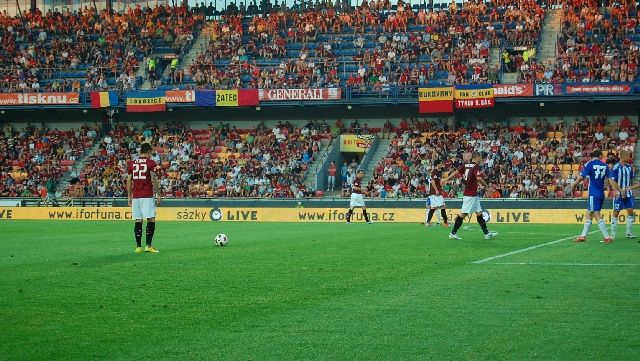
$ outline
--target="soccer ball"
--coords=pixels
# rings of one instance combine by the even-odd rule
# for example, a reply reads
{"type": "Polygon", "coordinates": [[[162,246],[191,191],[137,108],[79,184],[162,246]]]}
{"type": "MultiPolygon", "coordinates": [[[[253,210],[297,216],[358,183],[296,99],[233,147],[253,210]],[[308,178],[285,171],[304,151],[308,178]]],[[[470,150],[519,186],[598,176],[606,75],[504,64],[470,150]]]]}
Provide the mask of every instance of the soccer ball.
{"type": "Polygon", "coordinates": [[[226,235],[224,234],[219,234],[215,237],[214,242],[216,246],[223,246],[227,245],[228,241],[228,239],[226,235]]]}

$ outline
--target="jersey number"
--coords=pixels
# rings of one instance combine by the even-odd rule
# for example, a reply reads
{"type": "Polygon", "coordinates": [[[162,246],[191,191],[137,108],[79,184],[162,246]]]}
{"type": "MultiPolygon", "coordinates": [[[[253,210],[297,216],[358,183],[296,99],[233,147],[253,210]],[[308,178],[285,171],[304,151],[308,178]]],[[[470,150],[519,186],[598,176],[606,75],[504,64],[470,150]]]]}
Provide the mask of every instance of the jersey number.
{"type": "Polygon", "coordinates": [[[463,176],[463,178],[466,182],[468,180],[468,176],[470,171],[470,168],[466,168],[468,169],[465,169],[465,172],[463,176]]]}
{"type": "Polygon", "coordinates": [[[593,167],[594,171],[594,175],[595,179],[604,178],[604,176],[606,172],[606,166],[595,166],[593,167]]]}
{"type": "Polygon", "coordinates": [[[146,175],[147,169],[147,165],[143,163],[137,164],[139,163],[134,163],[132,167],[133,169],[133,179],[147,179],[146,175]]]}

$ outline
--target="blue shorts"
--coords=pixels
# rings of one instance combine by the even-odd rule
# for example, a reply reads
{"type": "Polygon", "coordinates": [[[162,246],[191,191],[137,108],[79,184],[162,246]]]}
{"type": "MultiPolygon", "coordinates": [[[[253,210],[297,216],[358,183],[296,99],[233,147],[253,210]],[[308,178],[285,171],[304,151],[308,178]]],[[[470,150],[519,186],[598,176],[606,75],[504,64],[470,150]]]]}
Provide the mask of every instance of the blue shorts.
{"type": "Polygon", "coordinates": [[[603,197],[593,196],[589,196],[589,201],[588,205],[587,210],[593,212],[597,211],[601,211],[604,199],[603,197]]]}
{"type": "Polygon", "coordinates": [[[628,197],[624,198],[620,197],[616,197],[613,202],[613,209],[614,211],[618,211],[626,209],[634,209],[634,201],[633,197],[628,197]]]}

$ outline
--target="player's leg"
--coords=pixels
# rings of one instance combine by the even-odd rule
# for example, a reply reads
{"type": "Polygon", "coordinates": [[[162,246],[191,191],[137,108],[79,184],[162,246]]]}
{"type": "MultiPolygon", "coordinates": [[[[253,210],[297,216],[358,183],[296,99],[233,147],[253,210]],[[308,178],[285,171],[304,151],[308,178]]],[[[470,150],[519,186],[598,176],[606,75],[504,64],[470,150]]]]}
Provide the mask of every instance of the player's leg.
{"type": "Polygon", "coordinates": [[[485,220],[483,216],[482,209],[480,202],[479,197],[474,197],[475,199],[475,208],[474,210],[476,214],[476,219],[482,230],[485,239],[490,239],[495,237],[499,233],[495,232],[489,231],[485,220]]]}
{"type": "Polygon", "coordinates": [[[456,218],[454,224],[453,228],[449,236],[450,239],[461,239],[457,234],[458,230],[462,225],[466,216],[470,213],[474,207],[473,201],[474,197],[463,196],[463,201],[460,213],[456,218]]]}
{"type": "Polygon", "coordinates": [[[610,228],[611,232],[611,237],[614,238],[616,237],[616,233],[618,221],[618,217],[621,209],[622,203],[622,198],[620,197],[616,197],[613,201],[613,209],[610,228]]]}
{"type": "Polygon", "coordinates": [[[635,221],[635,217],[633,203],[633,198],[629,197],[627,200],[627,210],[626,231],[626,238],[636,238],[636,236],[634,235],[632,230],[634,221],[635,221]]]}
{"type": "Polygon", "coordinates": [[[583,230],[581,234],[576,238],[575,242],[584,242],[586,239],[586,235],[587,235],[592,224],[592,220],[593,214],[597,201],[594,196],[589,196],[589,200],[587,210],[585,214],[585,222],[583,226],[583,230]]]}
{"type": "Polygon", "coordinates": [[[440,207],[441,214],[443,221],[444,226],[447,227],[448,227],[448,219],[446,211],[446,207],[444,205],[441,209],[440,207]]]}
{"type": "Polygon", "coordinates": [[[353,211],[354,207],[350,207],[346,215],[346,223],[349,224],[351,223],[351,218],[353,214],[353,211]]]}
{"type": "Polygon", "coordinates": [[[362,211],[362,213],[366,222],[366,223],[370,224],[373,222],[371,222],[369,214],[368,215],[366,207],[363,202],[362,211]]]}
{"type": "Polygon", "coordinates": [[[440,225],[442,222],[441,213],[436,211],[441,208],[440,207],[436,207],[432,210],[435,212],[437,220],[437,224],[440,225]]]}
{"type": "Polygon", "coordinates": [[[606,224],[601,214],[600,210],[598,210],[593,212],[593,218],[596,222],[599,229],[604,237],[602,242],[607,243],[611,242],[613,240],[612,239],[609,234],[607,229],[606,224]]]}
{"type": "Polygon", "coordinates": [[[577,237],[575,241],[578,242],[584,242],[586,239],[586,235],[587,235],[592,224],[592,213],[589,209],[585,214],[585,220],[582,233],[577,237]]]}
{"type": "Polygon", "coordinates": [[[436,209],[432,207],[428,207],[427,214],[426,224],[427,226],[431,226],[431,221],[433,216],[436,209]]]}
{"type": "Polygon", "coordinates": [[[146,243],[145,252],[152,253],[157,253],[159,252],[152,244],[155,231],[155,220],[156,214],[155,203],[155,199],[151,198],[142,199],[143,206],[142,208],[143,212],[143,216],[147,219],[146,234],[146,243]]]}
{"type": "Polygon", "coordinates": [[[608,232],[606,224],[601,214],[602,205],[604,201],[604,198],[594,197],[593,204],[593,209],[592,207],[594,219],[596,220],[598,227],[603,235],[603,242],[609,243],[613,240],[610,236],[608,232]]]}
{"type": "MultiPolygon", "coordinates": [[[[461,213],[456,217],[453,228],[449,236],[450,239],[461,239],[457,234],[457,233],[459,229],[462,225],[464,221],[464,220],[468,213],[464,213],[464,209],[465,208],[461,209],[461,213]]],[[[463,201],[463,208],[464,206],[464,199],[463,201]]]]}
{"type": "Polygon", "coordinates": [[[135,221],[134,226],[134,234],[136,243],[136,247],[135,252],[138,253],[142,252],[142,244],[141,246],[142,238],[143,215],[142,212],[140,199],[136,198],[132,200],[132,217],[135,221]]]}
{"type": "Polygon", "coordinates": [[[349,209],[346,215],[346,223],[349,224],[350,224],[353,213],[354,208],[358,206],[355,193],[352,193],[350,197],[350,204],[349,209]]]}

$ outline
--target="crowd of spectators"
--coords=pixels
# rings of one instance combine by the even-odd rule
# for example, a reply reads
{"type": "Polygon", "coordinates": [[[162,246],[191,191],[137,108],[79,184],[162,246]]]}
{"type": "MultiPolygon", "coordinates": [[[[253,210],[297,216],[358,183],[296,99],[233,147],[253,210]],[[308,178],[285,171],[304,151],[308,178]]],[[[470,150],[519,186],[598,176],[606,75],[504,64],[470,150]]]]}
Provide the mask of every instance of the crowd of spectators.
{"type": "Polygon", "coordinates": [[[40,9],[22,12],[22,16],[10,17],[0,12],[0,92],[11,92],[73,91],[116,89],[125,90],[134,88],[137,84],[136,77],[139,59],[153,52],[154,41],[164,44],[184,44],[186,37],[191,36],[196,26],[204,22],[204,16],[188,12],[185,7],[156,6],[143,8],[138,5],[120,13],[100,11],[87,7],[77,11],[50,9],[43,13],[40,9]]]}
{"type": "Polygon", "coordinates": [[[594,0],[575,0],[565,2],[563,9],[563,21],[561,34],[558,40],[558,51],[557,76],[569,82],[631,82],[637,79],[637,66],[640,59],[640,54],[638,45],[640,38],[634,37],[638,23],[637,0],[623,0],[616,3],[610,8],[601,8],[598,2],[594,0]]]}
{"type": "Polygon", "coordinates": [[[84,125],[78,129],[61,131],[57,129],[50,129],[44,122],[38,127],[29,124],[22,129],[14,129],[11,124],[5,124],[0,131],[0,197],[38,197],[42,195],[48,181],[57,182],[64,173],[70,170],[76,159],[82,155],[93,143],[100,129],[84,125]]]}
{"type": "Polygon", "coordinates": [[[518,71],[522,82],[574,83],[611,82],[632,82],[637,80],[638,70],[640,37],[637,33],[640,17],[637,0],[625,0],[619,1],[609,7],[601,7],[597,0],[565,0],[562,5],[562,23],[557,42],[557,58],[555,62],[541,63],[536,61],[535,50],[527,50],[522,53],[505,54],[504,61],[506,71],[518,71]]]}
{"type": "MultiPolygon", "coordinates": [[[[386,87],[392,85],[419,85],[431,82],[450,83],[496,83],[499,68],[490,66],[490,48],[499,46],[502,40],[515,46],[534,46],[538,41],[545,10],[532,0],[502,0],[490,3],[479,1],[464,2],[460,8],[455,2],[442,9],[415,9],[400,0],[392,12],[388,2],[364,2],[359,6],[344,11],[325,4],[305,10],[282,10],[263,16],[245,17],[242,12],[227,14],[210,24],[211,36],[209,47],[197,55],[190,67],[190,78],[197,87],[223,88],[240,86],[266,88],[328,86],[347,85],[357,87],[362,85],[386,87]]],[[[190,81],[186,76],[181,81],[190,81]]]]}
{"type": "Polygon", "coordinates": [[[256,197],[277,198],[284,197],[299,198],[313,195],[313,189],[303,181],[309,164],[319,149],[321,139],[330,137],[329,128],[325,125],[311,123],[304,127],[295,127],[287,122],[281,123],[270,129],[261,124],[251,129],[238,129],[227,124],[211,125],[206,129],[195,129],[179,124],[171,124],[161,127],[151,124],[139,129],[121,124],[104,137],[96,154],[90,157],[78,178],[78,182],[69,189],[69,193],[75,196],[121,197],[126,195],[127,162],[137,156],[141,142],[150,142],[156,146],[152,158],[161,166],[158,171],[163,195],[169,197],[256,197]]]}
{"type": "MultiPolygon", "coordinates": [[[[431,166],[436,159],[443,161],[447,172],[456,169],[476,151],[481,152],[486,160],[482,167],[491,188],[483,191],[485,197],[506,198],[560,198],[576,196],[580,197],[586,184],[581,185],[577,194],[572,193],[571,188],[584,164],[588,161],[592,149],[602,149],[609,163],[615,162],[619,150],[634,151],[637,127],[626,117],[616,123],[605,116],[583,117],[569,123],[561,119],[552,125],[546,119],[537,119],[528,125],[524,120],[514,122],[489,122],[479,121],[473,124],[463,124],[457,128],[452,128],[443,123],[420,121],[416,119],[402,121],[395,129],[396,134],[392,141],[387,155],[375,168],[372,180],[367,186],[373,197],[424,197],[428,189],[431,166]]],[[[442,187],[449,197],[458,197],[462,191],[461,179],[442,187]]]]}

